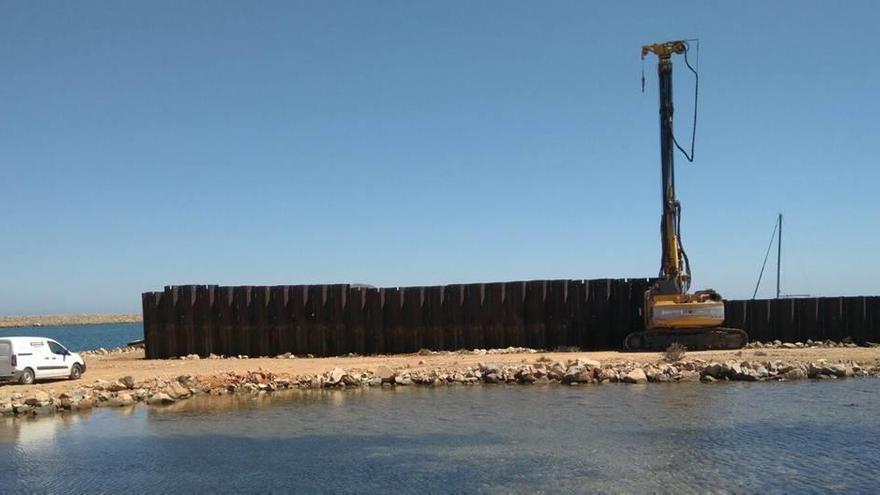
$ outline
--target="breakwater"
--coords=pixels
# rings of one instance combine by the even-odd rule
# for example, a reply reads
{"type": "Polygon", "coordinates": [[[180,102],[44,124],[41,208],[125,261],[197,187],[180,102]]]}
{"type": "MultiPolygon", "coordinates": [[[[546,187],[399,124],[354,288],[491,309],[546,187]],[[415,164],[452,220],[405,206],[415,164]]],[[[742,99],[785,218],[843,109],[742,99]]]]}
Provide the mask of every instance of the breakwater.
{"type": "MultiPolygon", "coordinates": [[[[270,356],[286,353],[318,356],[410,353],[422,349],[443,350],[515,347],[546,349],[569,347],[596,350],[620,348],[626,334],[643,329],[642,298],[651,281],[646,279],[546,280],[420,287],[376,288],[345,285],[243,286],[236,287],[197,285],[169,286],[160,292],[145,292],[142,297],[146,358],[165,358],[199,354],[270,356]]],[[[826,298],[726,301],[727,326],[745,329],[753,340],[771,341],[842,340],[848,338],[860,343],[880,340],[880,297],[831,297],[826,298]]]]}
{"type": "MultiPolygon", "coordinates": [[[[880,360],[859,362],[852,359],[806,359],[823,354],[823,350],[846,346],[838,343],[811,343],[810,353],[805,354],[773,344],[761,345],[766,349],[782,349],[781,353],[771,356],[762,351],[751,351],[749,356],[738,356],[731,351],[720,354],[728,359],[708,359],[684,357],[676,360],[661,359],[644,362],[633,361],[620,354],[611,362],[601,362],[586,355],[571,354],[570,359],[558,360],[537,353],[534,349],[499,349],[451,352],[426,352],[423,359],[446,358],[447,363],[430,365],[422,360],[413,367],[409,362],[398,364],[379,361],[368,367],[337,367],[321,372],[294,373],[283,371],[287,367],[270,365],[290,361],[287,355],[264,361],[256,370],[220,371],[221,366],[212,366],[209,373],[141,378],[127,375],[110,380],[64,382],[52,388],[17,387],[0,390],[0,415],[44,416],[66,411],[80,411],[100,407],[126,407],[140,402],[155,406],[166,405],[200,395],[259,394],[291,389],[328,389],[417,385],[436,386],[488,384],[550,384],[583,385],[613,383],[633,384],[687,382],[746,381],[751,382],[813,379],[822,380],[880,376],[880,360]],[[480,361],[469,364],[450,364],[449,357],[464,359],[469,356],[477,357],[480,361]],[[506,355],[527,356],[517,362],[510,362],[506,355]]],[[[111,352],[119,357],[140,352],[132,347],[111,352]]],[[[211,362],[251,362],[245,359],[212,357],[211,362]]]]}

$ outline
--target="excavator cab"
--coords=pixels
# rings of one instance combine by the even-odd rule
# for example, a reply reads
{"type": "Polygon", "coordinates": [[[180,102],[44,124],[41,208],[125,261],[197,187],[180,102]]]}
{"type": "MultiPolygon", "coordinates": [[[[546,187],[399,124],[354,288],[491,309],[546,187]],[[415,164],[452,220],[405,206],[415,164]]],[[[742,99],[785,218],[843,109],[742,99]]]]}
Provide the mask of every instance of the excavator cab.
{"type": "Polygon", "coordinates": [[[681,40],[642,46],[642,60],[650,53],[658,57],[662,190],[661,245],[661,266],[659,277],[645,293],[643,311],[645,330],[628,334],[624,346],[630,350],[662,351],[675,342],[693,350],[742,348],[749,340],[744,330],[720,327],[724,321],[724,301],[720,294],[711,289],[689,292],[691,276],[689,262],[681,242],[680,222],[681,208],[675,194],[674,153],[677,147],[691,161],[693,157],[693,148],[690,157],[675,141],[673,132],[672,55],[683,55],[689,68],[696,73],[687,60],[688,42],[681,40]]]}

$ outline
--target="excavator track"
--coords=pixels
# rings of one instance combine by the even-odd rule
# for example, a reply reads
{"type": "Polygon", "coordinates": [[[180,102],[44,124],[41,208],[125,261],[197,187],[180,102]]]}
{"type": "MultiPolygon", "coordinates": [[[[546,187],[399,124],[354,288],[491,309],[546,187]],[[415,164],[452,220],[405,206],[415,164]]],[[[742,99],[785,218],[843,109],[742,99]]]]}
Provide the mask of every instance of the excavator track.
{"type": "Polygon", "coordinates": [[[719,327],[701,328],[683,330],[650,330],[630,333],[625,340],[625,349],[632,351],[665,351],[673,342],[684,346],[688,350],[734,350],[744,347],[748,342],[748,336],[746,332],[739,329],[719,327]]]}

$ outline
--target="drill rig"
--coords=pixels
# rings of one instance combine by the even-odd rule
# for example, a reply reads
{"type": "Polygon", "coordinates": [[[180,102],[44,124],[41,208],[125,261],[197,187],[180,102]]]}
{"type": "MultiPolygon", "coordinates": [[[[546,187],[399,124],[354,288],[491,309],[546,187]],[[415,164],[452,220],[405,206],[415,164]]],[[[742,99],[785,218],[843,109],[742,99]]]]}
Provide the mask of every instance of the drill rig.
{"type": "Polygon", "coordinates": [[[744,346],[749,340],[744,330],[720,327],[724,320],[724,303],[720,294],[711,289],[688,293],[691,277],[689,262],[681,243],[680,226],[681,207],[675,193],[674,154],[676,145],[673,133],[672,55],[686,55],[689,48],[687,41],[673,41],[642,46],[642,60],[652,52],[658,59],[659,96],[660,102],[660,131],[662,186],[662,205],[661,234],[662,252],[660,276],[645,293],[643,311],[645,330],[629,334],[625,340],[625,348],[632,350],[644,350],[661,351],[676,342],[691,350],[710,349],[736,349],[744,346]]]}

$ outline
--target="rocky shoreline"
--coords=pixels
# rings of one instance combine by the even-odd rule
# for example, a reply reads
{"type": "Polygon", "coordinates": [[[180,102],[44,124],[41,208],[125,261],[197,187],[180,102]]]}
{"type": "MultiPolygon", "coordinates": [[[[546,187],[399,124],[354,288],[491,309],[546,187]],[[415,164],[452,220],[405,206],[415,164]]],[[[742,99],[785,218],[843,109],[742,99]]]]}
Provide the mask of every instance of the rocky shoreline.
{"type": "MultiPolygon", "coordinates": [[[[695,358],[663,359],[648,363],[630,361],[606,363],[584,358],[562,361],[534,355],[537,351],[529,349],[456,351],[488,356],[513,352],[533,355],[521,363],[493,363],[487,360],[476,365],[432,367],[421,361],[415,366],[394,367],[382,365],[361,369],[336,367],[323,373],[301,374],[277,373],[261,369],[243,372],[223,372],[195,375],[183,374],[173,378],[149,378],[141,381],[125,375],[114,381],[100,380],[76,386],[60,393],[50,390],[20,392],[0,390],[0,414],[18,416],[42,416],[101,407],[122,407],[142,403],[152,406],[167,405],[199,395],[261,394],[290,389],[341,389],[353,387],[444,386],[487,384],[550,384],[576,386],[612,383],[637,384],[687,382],[752,381],[834,380],[855,377],[880,376],[880,362],[861,364],[853,360],[830,361],[825,359],[806,361],[774,359],[732,359],[721,361],[695,358]]],[[[111,351],[96,351],[95,355],[134,352],[137,348],[124,348],[111,351]]],[[[761,347],[786,349],[782,343],[767,343],[761,347]]],[[[848,344],[813,344],[835,347],[848,344]]],[[[282,355],[278,359],[296,358],[282,355]]]]}

